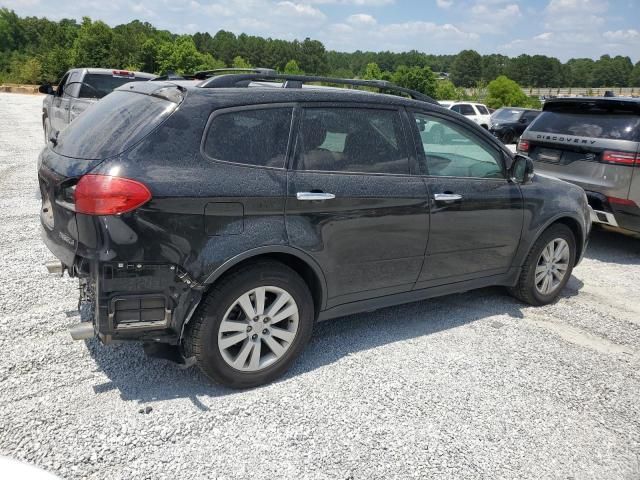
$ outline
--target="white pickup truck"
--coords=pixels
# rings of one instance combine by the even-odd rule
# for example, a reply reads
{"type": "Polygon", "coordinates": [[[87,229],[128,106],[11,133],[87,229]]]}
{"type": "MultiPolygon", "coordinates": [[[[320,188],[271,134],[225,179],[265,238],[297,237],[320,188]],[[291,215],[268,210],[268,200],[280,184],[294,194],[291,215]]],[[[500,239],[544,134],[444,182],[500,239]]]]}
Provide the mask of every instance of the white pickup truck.
{"type": "Polygon", "coordinates": [[[57,132],[63,129],[81,113],[101,98],[112,92],[116,88],[126,83],[134,81],[147,81],[156,77],[153,74],[120,70],[97,68],[78,68],[70,70],[65,74],[55,90],[51,85],[42,85],[38,91],[46,94],[43,103],[42,119],[45,143],[49,142],[51,138],[57,136],[57,132]]]}

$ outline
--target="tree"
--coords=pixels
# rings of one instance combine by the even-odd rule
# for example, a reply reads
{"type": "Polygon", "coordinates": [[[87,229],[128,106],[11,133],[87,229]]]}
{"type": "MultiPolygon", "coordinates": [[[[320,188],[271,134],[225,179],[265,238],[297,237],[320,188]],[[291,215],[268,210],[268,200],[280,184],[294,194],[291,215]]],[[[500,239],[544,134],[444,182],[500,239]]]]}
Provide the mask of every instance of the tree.
{"type": "Polygon", "coordinates": [[[485,103],[492,108],[499,108],[505,106],[527,106],[529,99],[522,90],[522,88],[514,81],[503,75],[502,75],[489,83],[487,87],[488,94],[485,103]]]}
{"type": "Polygon", "coordinates": [[[635,65],[629,77],[629,85],[633,87],[640,87],[640,61],[635,64],[635,65]]]}
{"type": "Polygon", "coordinates": [[[392,81],[398,85],[407,88],[423,93],[432,97],[436,97],[436,85],[437,81],[435,76],[429,67],[413,67],[401,66],[392,74],[392,81]]]}
{"type": "Polygon", "coordinates": [[[435,98],[438,100],[456,100],[461,98],[461,93],[450,80],[440,80],[437,82],[435,98]]]}
{"type": "Polygon", "coordinates": [[[450,74],[451,81],[457,86],[467,87],[467,88],[475,86],[482,79],[482,58],[479,53],[473,50],[464,50],[458,54],[451,67],[450,74]]]}
{"type": "Polygon", "coordinates": [[[298,64],[295,60],[289,60],[286,64],[284,68],[284,72],[285,74],[294,75],[301,75],[305,73],[300,69],[300,68],[298,64]]]}
{"type": "Polygon", "coordinates": [[[112,67],[110,60],[111,48],[113,37],[112,31],[108,25],[103,22],[99,21],[92,22],[89,17],[83,17],[82,23],[75,39],[71,53],[72,65],[86,67],[98,67],[107,68],[112,67]]]}
{"type": "Polygon", "coordinates": [[[186,73],[191,73],[203,70],[208,70],[225,67],[224,63],[213,58],[211,54],[199,52],[196,48],[193,39],[187,34],[177,38],[174,43],[168,42],[164,42],[158,47],[156,56],[159,72],[164,73],[171,71],[181,74],[186,73]]]}
{"type": "Polygon", "coordinates": [[[363,79],[370,80],[376,80],[382,79],[382,72],[380,68],[377,63],[372,62],[367,64],[363,77],[363,79]]]}
{"type": "Polygon", "coordinates": [[[306,72],[314,74],[325,74],[328,70],[328,66],[325,47],[321,42],[308,38],[306,38],[300,45],[300,49],[299,62],[300,68],[306,72]]]}
{"type": "Polygon", "coordinates": [[[232,65],[233,68],[243,68],[248,69],[253,67],[241,56],[236,56],[233,60],[232,65]]]}

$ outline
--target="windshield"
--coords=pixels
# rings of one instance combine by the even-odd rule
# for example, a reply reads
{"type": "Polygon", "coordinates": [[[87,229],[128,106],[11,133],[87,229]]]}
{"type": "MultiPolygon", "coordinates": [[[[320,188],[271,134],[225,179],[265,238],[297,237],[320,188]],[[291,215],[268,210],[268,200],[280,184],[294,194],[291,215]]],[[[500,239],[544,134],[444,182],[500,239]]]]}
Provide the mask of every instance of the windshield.
{"type": "Polygon", "coordinates": [[[512,109],[504,108],[500,109],[493,114],[493,119],[498,120],[504,122],[517,122],[524,111],[512,109]]]}
{"type": "Polygon", "coordinates": [[[545,111],[532,124],[531,129],[535,131],[606,139],[627,140],[635,141],[640,140],[640,116],[626,113],[622,114],[612,113],[564,113],[545,111]]]}
{"type": "Polygon", "coordinates": [[[119,154],[132,146],[147,135],[170,115],[177,107],[177,103],[156,96],[124,91],[116,91],[106,96],[92,107],[84,112],[66,128],[59,133],[56,144],[53,148],[56,152],[69,157],[84,159],[102,159],[119,154]]]}
{"type": "Polygon", "coordinates": [[[118,76],[99,74],[88,74],[83,78],[83,83],[81,87],[79,96],[83,98],[101,98],[107,95],[117,88],[127,83],[137,81],[148,81],[150,78],[123,76],[118,76]]]}

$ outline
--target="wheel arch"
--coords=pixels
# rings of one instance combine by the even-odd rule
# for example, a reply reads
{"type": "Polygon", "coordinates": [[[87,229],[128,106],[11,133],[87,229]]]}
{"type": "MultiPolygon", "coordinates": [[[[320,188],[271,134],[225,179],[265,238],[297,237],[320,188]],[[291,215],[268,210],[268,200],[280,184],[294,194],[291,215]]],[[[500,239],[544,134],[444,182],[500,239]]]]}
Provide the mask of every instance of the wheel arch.
{"type": "Polygon", "coordinates": [[[577,265],[583,254],[585,235],[581,223],[577,218],[570,214],[560,214],[554,217],[542,226],[536,233],[531,243],[532,246],[547,229],[556,224],[562,224],[566,226],[570,229],[574,236],[576,244],[576,253],[574,266],[577,265]]]}
{"type": "Polygon", "coordinates": [[[287,246],[266,246],[247,251],[228,260],[212,272],[203,283],[207,287],[213,284],[225,275],[235,269],[250,263],[262,260],[273,260],[287,265],[299,274],[304,280],[312,294],[316,318],[321,310],[325,309],[327,298],[326,280],[322,270],[315,260],[307,254],[295,248],[287,246]]]}

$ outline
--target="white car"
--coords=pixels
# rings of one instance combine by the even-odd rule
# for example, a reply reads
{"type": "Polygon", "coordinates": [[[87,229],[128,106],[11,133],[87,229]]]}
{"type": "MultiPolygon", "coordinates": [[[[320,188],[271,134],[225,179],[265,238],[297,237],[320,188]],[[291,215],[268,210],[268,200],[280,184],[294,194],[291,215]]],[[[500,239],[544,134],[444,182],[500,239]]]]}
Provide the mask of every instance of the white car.
{"type": "Polygon", "coordinates": [[[479,125],[486,129],[488,129],[490,125],[490,113],[486,105],[478,103],[464,102],[455,102],[448,105],[443,105],[451,110],[461,114],[467,117],[479,125]]]}

